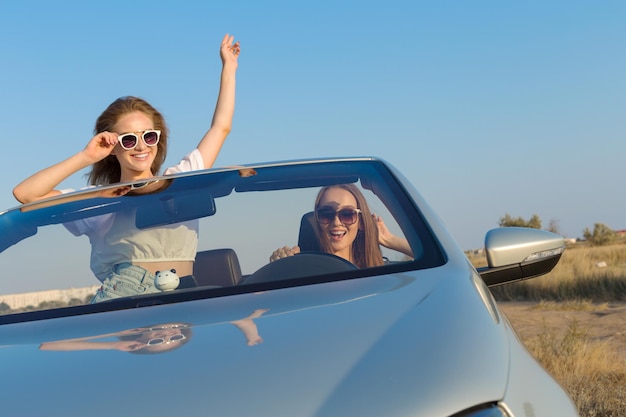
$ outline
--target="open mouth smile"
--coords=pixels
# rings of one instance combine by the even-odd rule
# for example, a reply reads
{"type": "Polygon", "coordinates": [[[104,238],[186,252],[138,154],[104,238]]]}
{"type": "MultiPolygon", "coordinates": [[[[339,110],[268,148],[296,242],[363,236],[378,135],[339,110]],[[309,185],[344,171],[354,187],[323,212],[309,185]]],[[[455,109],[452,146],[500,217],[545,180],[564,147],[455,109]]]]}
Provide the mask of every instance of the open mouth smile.
{"type": "Polygon", "coordinates": [[[338,241],[344,238],[347,233],[347,231],[337,230],[332,230],[334,231],[330,231],[329,233],[331,240],[338,241]]]}

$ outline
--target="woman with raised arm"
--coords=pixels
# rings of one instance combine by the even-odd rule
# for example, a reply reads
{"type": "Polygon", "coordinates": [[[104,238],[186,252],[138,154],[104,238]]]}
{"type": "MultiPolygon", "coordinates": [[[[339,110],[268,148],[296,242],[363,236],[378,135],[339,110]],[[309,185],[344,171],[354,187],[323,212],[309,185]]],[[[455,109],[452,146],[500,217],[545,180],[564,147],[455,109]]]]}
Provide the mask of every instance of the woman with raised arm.
{"type": "MultiPolygon", "coordinates": [[[[95,134],[84,149],[68,158],[29,177],[14,188],[13,193],[18,202],[26,203],[72,191],[55,189],[61,182],[86,167],[92,166],[89,176],[89,184],[94,186],[148,179],[158,175],[167,153],[168,130],[162,114],[146,101],[137,97],[128,96],[116,99],[98,118],[95,125],[95,134]]],[[[138,230],[119,212],[65,224],[74,235],[88,235],[92,246],[91,268],[103,284],[92,302],[123,296],[160,291],[154,287],[154,278],[157,271],[175,270],[181,278],[181,287],[194,286],[195,280],[192,274],[197,244],[197,231],[187,226],[165,227],[159,229],[159,237],[155,237],[154,230],[138,230]]],[[[164,175],[208,168],[212,167],[226,138],[231,130],[235,104],[235,83],[241,44],[227,33],[221,41],[220,54],[222,65],[219,94],[211,125],[196,147],[176,165],[165,170],[164,175]]],[[[150,184],[144,192],[149,192],[151,186],[159,188],[159,184],[150,184]]]]}

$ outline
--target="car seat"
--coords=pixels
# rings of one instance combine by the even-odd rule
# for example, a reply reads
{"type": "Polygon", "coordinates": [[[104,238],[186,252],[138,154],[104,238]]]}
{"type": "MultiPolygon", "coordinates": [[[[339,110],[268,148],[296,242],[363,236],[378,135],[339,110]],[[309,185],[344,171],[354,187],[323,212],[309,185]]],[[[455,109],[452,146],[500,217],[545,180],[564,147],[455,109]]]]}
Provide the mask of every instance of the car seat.
{"type": "Polygon", "coordinates": [[[315,229],[317,226],[315,217],[313,212],[308,212],[302,216],[299,232],[298,243],[301,252],[320,252],[321,248],[319,242],[315,229]]]}
{"type": "Polygon", "coordinates": [[[232,286],[240,283],[242,275],[241,270],[237,255],[233,249],[227,248],[220,249],[201,251],[196,254],[196,258],[193,269],[194,276],[199,286],[232,286]]]}

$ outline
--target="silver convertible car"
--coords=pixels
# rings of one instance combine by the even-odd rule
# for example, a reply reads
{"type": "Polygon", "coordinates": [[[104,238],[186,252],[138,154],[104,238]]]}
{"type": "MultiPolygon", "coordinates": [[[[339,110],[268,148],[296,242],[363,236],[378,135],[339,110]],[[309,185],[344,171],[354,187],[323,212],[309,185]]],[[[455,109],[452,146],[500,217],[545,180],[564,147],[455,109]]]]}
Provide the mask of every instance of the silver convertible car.
{"type": "Polygon", "coordinates": [[[489,287],[544,275],[556,265],[565,246],[562,237],[545,231],[521,228],[497,228],[486,232],[484,248],[488,266],[476,270],[414,187],[393,166],[377,158],[359,157],[243,165],[154,178],[149,181],[88,188],[0,212],[0,360],[3,378],[0,401],[3,416],[249,416],[328,417],[332,416],[387,417],[576,417],[575,406],[561,386],[527,352],[492,297],[489,287]],[[160,266],[190,256],[191,275],[170,268],[154,271],[134,265],[133,259],[157,259],[160,266]],[[126,281],[115,278],[120,269],[145,270],[138,279],[143,285],[125,287],[126,281]]]}

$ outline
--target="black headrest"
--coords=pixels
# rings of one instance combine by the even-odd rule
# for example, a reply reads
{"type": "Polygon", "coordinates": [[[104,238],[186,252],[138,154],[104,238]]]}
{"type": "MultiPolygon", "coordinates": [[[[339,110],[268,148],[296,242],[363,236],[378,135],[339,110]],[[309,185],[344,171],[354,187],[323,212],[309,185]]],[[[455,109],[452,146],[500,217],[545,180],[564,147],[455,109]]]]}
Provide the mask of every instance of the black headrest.
{"type": "Polygon", "coordinates": [[[237,285],[241,280],[241,268],[236,254],[233,249],[227,248],[225,249],[219,249],[203,251],[197,253],[193,269],[194,276],[199,286],[228,286],[237,285]]]}
{"type": "Polygon", "coordinates": [[[321,248],[315,231],[316,223],[315,217],[313,212],[309,212],[302,216],[300,227],[298,241],[298,245],[300,248],[301,252],[307,252],[311,251],[320,252],[321,248]]]}

